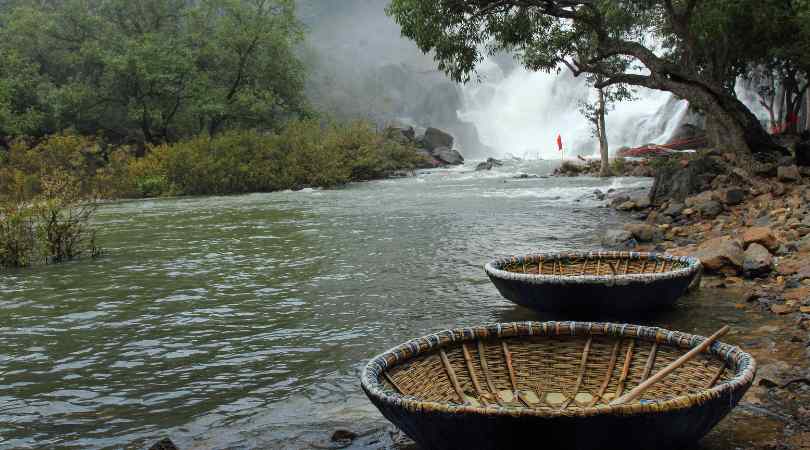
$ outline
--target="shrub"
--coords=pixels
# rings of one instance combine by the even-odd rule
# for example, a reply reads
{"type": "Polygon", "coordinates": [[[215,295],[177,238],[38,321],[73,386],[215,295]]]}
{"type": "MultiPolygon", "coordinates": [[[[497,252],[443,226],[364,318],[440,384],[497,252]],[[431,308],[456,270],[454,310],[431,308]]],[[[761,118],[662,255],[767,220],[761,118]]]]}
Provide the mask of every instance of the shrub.
{"type": "Polygon", "coordinates": [[[624,172],[626,167],[626,160],[622,157],[619,156],[612,159],[610,164],[612,173],[617,176],[621,176],[624,172]]]}
{"type": "Polygon", "coordinates": [[[99,255],[100,251],[96,244],[96,233],[90,223],[91,219],[97,208],[96,202],[83,198],[80,193],[80,183],[77,178],[65,172],[55,171],[42,177],[41,182],[42,193],[29,202],[7,202],[0,204],[0,268],[13,268],[30,266],[35,260],[41,260],[47,263],[56,263],[70,260],[86,255],[94,257],[99,255]]]}
{"type": "Polygon", "coordinates": [[[0,204],[0,268],[16,268],[29,266],[36,246],[36,235],[32,209],[29,205],[12,203],[0,204]]]}

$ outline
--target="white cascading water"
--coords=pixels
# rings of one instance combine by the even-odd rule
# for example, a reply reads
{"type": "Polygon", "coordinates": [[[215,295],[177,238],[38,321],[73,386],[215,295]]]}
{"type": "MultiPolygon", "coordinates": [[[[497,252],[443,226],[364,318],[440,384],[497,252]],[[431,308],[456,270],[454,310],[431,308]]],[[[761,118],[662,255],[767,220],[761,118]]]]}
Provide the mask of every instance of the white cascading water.
{"type": "MultiPolygon", "coordinates": [[[[521,67],[516,68],[507,75],[496,63],[486,60],[480,68],[481,81],[468,83],[464,88],[464,108],[459,112],[460,118],[475,125],[483,143],[493,148],[497,155],[550,159],[561,157],[556,148],[556,138],[559,133],[562,137],[567,157],[598,154],[598,142],[593,135],[590,124],[579,111],[580,103],[585,100],[593,100],[596,91],[587,86],[583,77],[575,77],[567,70],[556,73],[531,72],[521,67]]],[[[612,152],[623,146],[635,147],[648,143],[665,143],[683,122],[688,111],[688,102],[676,99],[669,93],[639,88],[636,92],[636,100],[618,103],[607,117],[608,140],[612,152]]]]}

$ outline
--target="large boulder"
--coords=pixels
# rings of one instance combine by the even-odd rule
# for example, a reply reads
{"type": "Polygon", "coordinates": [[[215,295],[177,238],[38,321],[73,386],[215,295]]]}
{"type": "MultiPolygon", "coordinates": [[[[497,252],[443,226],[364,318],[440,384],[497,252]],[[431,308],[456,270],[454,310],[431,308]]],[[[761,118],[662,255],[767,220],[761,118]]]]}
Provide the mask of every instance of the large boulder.
{"type": "Polygon", "coordinates": [[[685,167],[674,160],[659,169],[656,175],[650,194],[650,199],[653,204],[659,205],[668,200],[682,201],[691,196],[711,188],[711,183],[714,178],[725,171],[723,165],[712,157],[707,155],[689,161],[685,167]]]}
{"type": "Polygon", "coordinates": [[[774,269],[774,261],[772,256],[768,249],[757,243],[752,243],[745,252],[744,255],[743,270],[746,276],[751,277],[758,277],[767,275],[774,269]]]}
{"type": "Polygon", "coordinates": [[[446,147],[440,147],[432,151],[433,157],[444,163],[451,165],[458,165],[463,164],[464,160],[463,156],[457,151],[446,147]]]}
{"type": "Polygon", "coordinates": [[[453,149],[454,138],[450,134],[433,127],[427,129],[422,139],[423,146],[430,151],[435,153],[436,150],[443,147],[449,149],[453,149]]]}
{"type": "Polygon", "coordinates": [[[754,243],[760,244],[771,251],[776,251],[779,247],[780,244],[769,227],[753,227],[745,230],[742,235],[743,244],[746,248],[754,243]]]}
{"type": "Polygon", "coordinates": [[[623,230],[608,230],[602,238],[602,245],[606,248],[612,250],[631,250],[636,247],[638,243],[630,232],[623,230]]]}
{"type": "Polygon", "coordinates": [[[702,263],[705,269],[709,272],[737,273],[743,268],[744,258],[744,251],[739,241],[725,237],[721,237],[706,241],[700,245],[695,255],[702,263]]]}

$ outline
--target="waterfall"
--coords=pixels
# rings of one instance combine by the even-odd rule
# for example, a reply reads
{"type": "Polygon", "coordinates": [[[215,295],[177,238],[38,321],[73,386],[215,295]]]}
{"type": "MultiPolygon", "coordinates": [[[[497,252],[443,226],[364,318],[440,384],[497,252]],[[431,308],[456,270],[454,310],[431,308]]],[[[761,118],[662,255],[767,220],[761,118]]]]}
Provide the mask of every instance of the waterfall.
{"type": "MultiPolygon", "coordinates": [[[[480,79],[463,86],[463,108],[459,113],[460,118],[475,125],[483,143],[492,147],[499,156],[511,155],[527,158],[560,158],[555,146],[556,135],[561,134],[566,150],[566,156],[598,154],[598,140],[594,137],[590,124],[579,111],[581,102],[594,100],[595,90],[587,86],[584,77],[574,77],[567,69],[556,73],[533,72],[515,65],[499,64],[490,59],[483,62],[479,70],[480,79]]],[[[677,99],[667,92],[638,88],[635,96],[637,100],[618,103],[607,117],[608,139],[612,152],[624,146],[632,147],[652,142],[665,143],[683,122],[688,112],[688,102],[677,99]]]]}

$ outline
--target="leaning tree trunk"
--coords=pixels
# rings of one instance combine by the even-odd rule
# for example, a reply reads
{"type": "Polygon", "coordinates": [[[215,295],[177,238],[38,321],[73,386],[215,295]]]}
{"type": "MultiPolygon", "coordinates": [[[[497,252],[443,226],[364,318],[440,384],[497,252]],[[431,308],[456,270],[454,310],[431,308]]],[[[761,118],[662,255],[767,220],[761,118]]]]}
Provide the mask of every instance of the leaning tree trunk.
{"type": "Polygon", "coordinates": [[[612,175],[609,163],[609,149],[606,131],[605,108],[606,108],[604,94],[604,90],[600,88],[598,91],[598,106],[597,110],[598,122],[598,134],[600,149],[601,164],[600,171],[600,177],[610,177],[612,175]]]}
{"type": "Polygon", "coordinates": [[[713,119],[717,128],[713,136],[709,136],[711,144],[721,149],[741,154],[745,160],[750,154],[776,154],[783,155],[787,153],[786,149],[777,144],[764,128],[759,120],[738,98],[728,93],[696,88],[681,90],[676,93],[704,112],[709,117],[713,119]]]}

